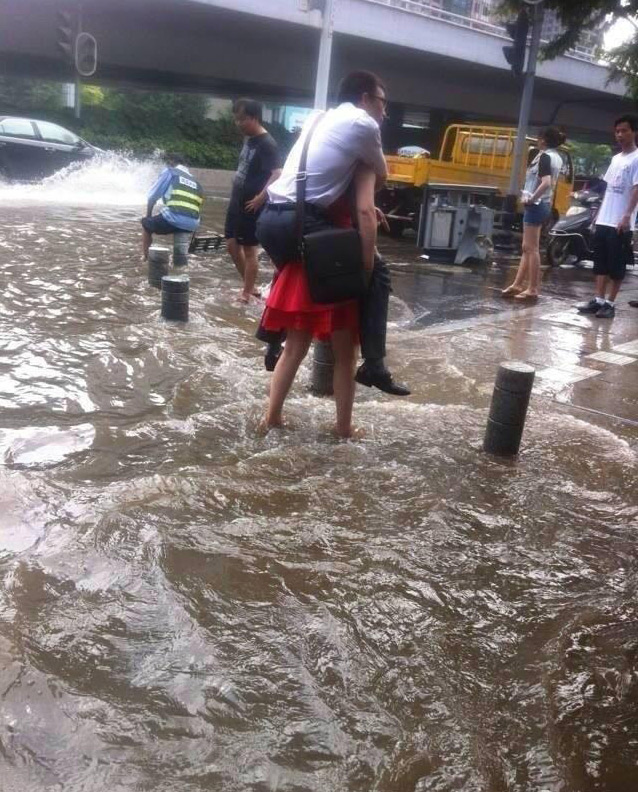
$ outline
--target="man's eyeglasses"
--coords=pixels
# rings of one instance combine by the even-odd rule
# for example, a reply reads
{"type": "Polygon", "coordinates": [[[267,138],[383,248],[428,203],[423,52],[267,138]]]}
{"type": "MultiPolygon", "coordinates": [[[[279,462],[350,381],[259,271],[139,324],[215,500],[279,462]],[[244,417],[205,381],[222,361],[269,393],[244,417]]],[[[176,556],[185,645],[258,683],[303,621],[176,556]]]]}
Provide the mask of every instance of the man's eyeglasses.
{"type": "Polygon", "coordinates": [[[382,102],[384,110],[386,110],[388,106],[388,100],[384,97],[375,94],[371,96],[373,97],[371,98],[377,99],[382,102]]]}

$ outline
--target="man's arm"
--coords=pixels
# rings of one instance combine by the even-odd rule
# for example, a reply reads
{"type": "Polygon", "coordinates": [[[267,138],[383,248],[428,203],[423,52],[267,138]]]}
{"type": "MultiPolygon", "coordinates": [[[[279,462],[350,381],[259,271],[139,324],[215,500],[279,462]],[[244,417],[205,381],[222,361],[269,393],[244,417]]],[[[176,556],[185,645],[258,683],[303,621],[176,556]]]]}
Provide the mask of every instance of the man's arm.
{"type": "Polygon", "coordinates": [[[355,174],[355,187],[357,223],[362,246],[363,261],[367,276],[370,276],[373,270],[377,236],[377,218],[374,200],[375,188],[375,174],[369,167],[359,166],[355,174]]]}
{"type": "Polygon", "coordinates": [[[147,217],[151,217],[154,206],[157,202],[164,195],[170,184],[171,178],[170,172],[168,169],[162,172],[149,193],[147,201],[147,217]]]}
{"type": "Polygon", "coordinates": [[[631,217],[638,204],[638,183],[631,188],[629,202],[627,208],[617,227],[618,232],[621,233],[626,232],[631,230],[631,217]]]}
{"type": "Polygon", "coordinates": [[[269,179],[260,193],[253,197],[250,201],[246,202],[245,207],[246,211],[251,212],[256,212],[265,202],[267,198],[267,190],[270,185],[279,178],[282,172],[282,168],[277,168],[272,171],[269,179]]]}
{"type": "Polygon", "coordinates": [[[388,175],[387,164],[383,153],[380,130],[374,119],[368,118],[358,122],[356,127],[357,131],[356,153],[359,159],[375,173],[375,190],[378,191],[385,185],[388,175]]]}

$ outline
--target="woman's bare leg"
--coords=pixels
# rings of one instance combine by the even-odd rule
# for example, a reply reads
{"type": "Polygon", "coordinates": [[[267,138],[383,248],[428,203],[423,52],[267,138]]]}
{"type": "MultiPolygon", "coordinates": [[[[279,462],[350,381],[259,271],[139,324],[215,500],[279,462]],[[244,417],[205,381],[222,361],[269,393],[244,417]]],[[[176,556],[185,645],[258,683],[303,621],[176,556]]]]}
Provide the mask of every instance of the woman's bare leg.
{"type": "Polygon", "coordinates": [[[541,272],[540,266],[541,262],[540,257],[540,243],[541,225],[524,225],[523,246],[524,254],[527,258],[528,284],[528,288],[519,295],[522,299],[529,297],[534,297],[539,295],[541,272]]]}
{"type": "Polygon", "coordinates": [[[281,426],[283,406],[301,363],[307,354],[312,338],[312,333],[294,330],[288,330],[284,349],[278,361],[271,381],[269,402],[265,420],[267,427],[281,426]]]}
{"type": "Polygon", "coordinates": [[[350,329],[335,331],[332,336],[331,341],[335,361],[334,365],[333,384],[336,408],[336,432],[338,436],[346,438],[352,436],[352,416],[354,397],[356,384],[354,378],[357,346],[355,337],[350,329]]]}
{"type": "Polygon", "coordinates": [[[515,278],[511,285],[502,291],[502,295],[515,295],[521,292],[525,287],[525,285],[528,275],[529,264],[524,241],[523,242],[523,250],[515,278]]]}

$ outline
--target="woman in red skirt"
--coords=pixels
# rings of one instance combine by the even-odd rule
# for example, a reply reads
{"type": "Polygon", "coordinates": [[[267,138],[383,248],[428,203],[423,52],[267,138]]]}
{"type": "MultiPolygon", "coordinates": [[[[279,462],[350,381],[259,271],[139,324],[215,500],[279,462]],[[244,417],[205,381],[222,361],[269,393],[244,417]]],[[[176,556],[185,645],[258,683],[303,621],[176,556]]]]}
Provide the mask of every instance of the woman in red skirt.
{"type": "MultiPolygon", "coordinates": [[[[311,299],[303,262],[298,257],[284,262],[270,292],[262,320],[262,329],[274,333],[286,331],[285,347],[274,369],[265,423],[268,428],[282,426],[284,403],[300,366],[307,353],[313,338],[331,342],[334,356],[333,386],[336,406],[336,434],[344,439],[352,436],[352,415],[355,387],[354,372],[358,349],[359,323],[359,301],[354,300],[333,304],[317,304],[311,299]]],[[[377,222],[374,204],[375,174],[370,168],[360,166],[356,171],[353,182],[356,205],[357,224],[362,242],[364,262],[367,271],[371,272],[373,267],[377,222]]],[[[270,252],[269,238],[294,236],[295,213],[291,204],[269,205],[259,219],[258,235],[267,252],[277,261],[276,251],[270,252]]],[[[308,221],[305,232],[331,226],[347,227],[352,224],[348,202],[343,196],[326,209],[318,211],[307,204],[308,221]]]]}

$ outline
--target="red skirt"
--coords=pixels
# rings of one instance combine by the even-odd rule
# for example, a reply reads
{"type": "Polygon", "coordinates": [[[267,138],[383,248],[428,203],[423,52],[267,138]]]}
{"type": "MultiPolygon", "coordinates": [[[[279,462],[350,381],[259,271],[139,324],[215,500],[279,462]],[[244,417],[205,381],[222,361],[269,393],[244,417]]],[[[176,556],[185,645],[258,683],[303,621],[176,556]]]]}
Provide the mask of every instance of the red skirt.
{"type": "Polygon", "coordinates": [[[269,331],[296,330],[310,333],[316,338],[323,341],[329,340],[332,334],[339,330],[350,329],[355,337],[359,334],[359,315],[358,300],[353,300],[332,304],[319,304],[314,302],[310,295],[303,262],[296,260],[285,264],[274,280],[266,305],[262,319],[262,326],[269,331]]]}

